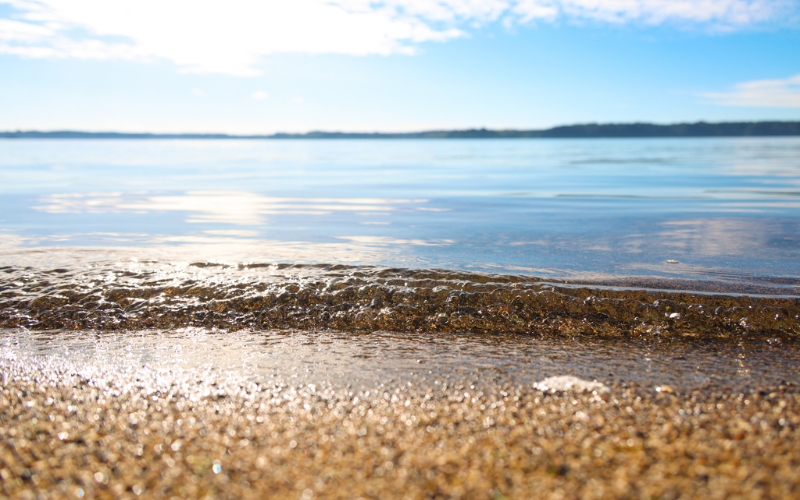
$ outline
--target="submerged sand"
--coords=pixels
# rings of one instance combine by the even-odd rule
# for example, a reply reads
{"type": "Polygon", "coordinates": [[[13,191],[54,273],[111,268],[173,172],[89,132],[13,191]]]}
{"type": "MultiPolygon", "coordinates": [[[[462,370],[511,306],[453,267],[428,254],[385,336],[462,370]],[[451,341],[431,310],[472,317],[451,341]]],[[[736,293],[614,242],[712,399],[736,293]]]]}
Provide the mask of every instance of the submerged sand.
{"type": "Polygon", "coordinates": [[[681,392],[671,387],[609,387],[609,391],[548,393],[535,388],[491,384],[480,390],[452,382],[447,386],[411,387],[354,393],[344,388],[321,389],[311,385],[273,392],[191,398],[179,391],[122,390],[73,375],[54,376],[36,368],[14,370],[5,366],[0,393],[0,496],[15,498],[551,498],[798,498],[800,487],[800,391],[790,383],[773,388],[681,392]]]}
{"type": "Polygon", "coordinates": [[[182,267],[170,266],[51,269],[7,268],[0,310],[0,498],[411,498],[581,498],[722,498],[800,498],[800,380],[797,376],[800,305],[796,298],[716,296],[676,292],[601,290],[508,277],[455,272],[344,268],[340,266],[222,266],[200,263],[182,267]],[[551,392],[535,382],[553,375],[575,375],[607,384],[594,392],[551,392]]]}

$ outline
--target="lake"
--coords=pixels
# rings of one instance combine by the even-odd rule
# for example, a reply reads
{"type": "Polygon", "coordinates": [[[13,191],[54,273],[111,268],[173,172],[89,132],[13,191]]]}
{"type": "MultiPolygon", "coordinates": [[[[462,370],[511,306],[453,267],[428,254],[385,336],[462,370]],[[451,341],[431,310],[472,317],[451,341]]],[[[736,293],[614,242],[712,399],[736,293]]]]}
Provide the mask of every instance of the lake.
{"type": "Polygon", "coordinates": [[[744,289],[795,296],[800,275],[800,138],[693,139],[477,140],[368,140],[160,141],[0,140],[0,243],[6,257],[22,264],[32,257],[30,249],[47,250],[54,261],[68,248],[92,249],[97,258],[130,252],[196,260],[223,260],[268,263],[339,263],[467,270],[597,283],[634,278],[681,281],[681,287],[744,289]]]}
{"type": "Polygon", "coordinates": [[[800,288],[800,138],[695,139],[467,140],[0,140],[0,247],[3,263],[1,312],[6,360],[59,359],[75,367],[111,366],[125,358],[134,366],[207,366],[256,380],[295,376],[318,383],[334,372],[346,384],[408,379],[440,372],[499,370],[507,379],[527,385],[545,376],[568,373],[588,378],[701,387],[710,384],[744,385],[790,379],[796,357],[800,288]]]}

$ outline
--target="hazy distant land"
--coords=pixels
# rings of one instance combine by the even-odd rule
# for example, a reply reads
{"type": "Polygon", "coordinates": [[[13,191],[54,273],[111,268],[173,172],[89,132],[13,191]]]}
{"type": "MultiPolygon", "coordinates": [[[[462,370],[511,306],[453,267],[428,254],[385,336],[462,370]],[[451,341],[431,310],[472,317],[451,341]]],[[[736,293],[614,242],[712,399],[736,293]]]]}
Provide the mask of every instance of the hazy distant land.
{"type": "Polygon", "coordinates": [[[647,123],[609,124],[580,124],[556,127],[540,130],[497,130],[485,129],[443,130],[403,133],[355,133],[314,131],[300,134],[282,133],[267,135],[193,134],[171,134],[59,131],[14,131],[0,132],[0,138],[17,139],[399,139],[522,138],[647,138],[670,137],[723,137],[768,136],[800,136],[800,121],[762,121],[758,122],[684,123],[662,125],[647,123]]]}

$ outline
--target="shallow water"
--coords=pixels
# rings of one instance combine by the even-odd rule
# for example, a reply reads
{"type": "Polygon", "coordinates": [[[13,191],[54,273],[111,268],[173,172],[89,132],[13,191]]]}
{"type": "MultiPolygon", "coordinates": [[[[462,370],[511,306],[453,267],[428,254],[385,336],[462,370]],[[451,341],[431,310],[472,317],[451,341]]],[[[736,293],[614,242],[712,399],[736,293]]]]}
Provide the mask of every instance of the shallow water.
{"type": "Polygon", "coordinates": [[[743,391],[798,382],[796,366],[800,360],[800,347],[794,339],[778,342],[744,338],[735,342],[650,338],[625,339],[559,338],[542,339],[524,335],[432,334],[409,334],[386,332],[354,333],[323,331],[249,331],[227,332],[197,327],[165,331],[154,330],[111,332],[83,331],[34,332],[18,330],[0,330],[0,368],[7,372],[17,365],[37,366],[46,374],[76,374],[95,383],[109,384],[128,391],[175,392],[194,399],[214,394],[234,395],[258,392],[289,392],[304,388],[361,391],[419,388],[423,391],[490,390],[497,387],[529,388],[544,378],[566,374],[608,385],[634,385],[652,390],[665,385],[676,391],[709,390],[743,391]]]}
{"type": "Polygon", "coordinates": [[[0,141],[0,332],[5,366],[36,360],[102,376],[123,367],[133,375],[173,368],[190,376],[231,384],[338,384],[342,386],[444,382],[531,384],[550,375],[570,374],[607,383],[668,384],[679,388],[773,386],[787,380],[796,383],[797,339],[800,327],[800,138],[747,139],[384,141],[0,141]]]}
{"type": "Polygon", "coordinates": [[[598,282],[626,277],[709,281],[723,286],[778,284],[773,293],[797,295],[800,258],[800,138],[743,138],[735,139],[469,140],[207,141],[156,141],[0,140],[0,240],[6,261],[26,262],[31,248],[93,247],[141,248],[138,258],[168,255],[196,262],[223,258],[234,262],[343,263],[486,271],[598,282]]]}

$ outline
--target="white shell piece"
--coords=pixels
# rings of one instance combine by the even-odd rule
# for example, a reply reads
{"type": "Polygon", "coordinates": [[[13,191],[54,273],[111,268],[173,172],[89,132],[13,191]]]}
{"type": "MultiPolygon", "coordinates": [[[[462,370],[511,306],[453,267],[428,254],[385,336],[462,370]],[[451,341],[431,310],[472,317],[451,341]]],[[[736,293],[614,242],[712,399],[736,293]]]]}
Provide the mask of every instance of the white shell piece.
{"type": "Polygon", "coordinates": [[[566,391],[583,392],[607,392],[608,388],[600,382],[584,380],[573,376],[565,375],[546,378],[533,384],[534,388],[546,392],[562,392],[566,391]]]}

